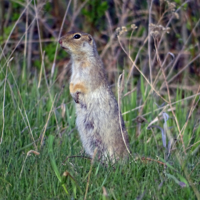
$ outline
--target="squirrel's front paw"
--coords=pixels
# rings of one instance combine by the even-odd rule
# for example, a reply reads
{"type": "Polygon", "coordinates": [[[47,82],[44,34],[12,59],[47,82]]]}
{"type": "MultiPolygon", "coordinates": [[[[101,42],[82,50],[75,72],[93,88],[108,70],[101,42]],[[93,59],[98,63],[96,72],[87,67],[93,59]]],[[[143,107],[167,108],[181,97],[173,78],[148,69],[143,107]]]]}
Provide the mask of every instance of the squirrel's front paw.
{"type": "Polygon", "coordinates": [[[82,107],[80,108],[87,108],[87,107],[85,103],[84,98],[82,93],[77,91],[76,93],[71,94],[76,104],[78,104],[82,107]]]}
{"type": "Polygon", "coordinates": [[[79,83],[73,84],[75,83],[70,83],[70,93],[74,100],[76,104],[80,104],[82,107],[85,106],[85,101],[84,97],[87,90],[87,88],[86,88],[84,83],[79,83]]]}
{"type": "Polygon", "coordinates": [[[80,99],[79,94],[80,96],[81,92],[76,92],[75,98],[74,99],[75,103],[80,103],[80,99]]]}
{"type": "Polygon", "coordinates": [[[77,102],[77,104],[80,103],[80,97],[79,97],[81,93],[81,92],[76,91],[78,92],[71,94],[76,104],[77,102]]]}

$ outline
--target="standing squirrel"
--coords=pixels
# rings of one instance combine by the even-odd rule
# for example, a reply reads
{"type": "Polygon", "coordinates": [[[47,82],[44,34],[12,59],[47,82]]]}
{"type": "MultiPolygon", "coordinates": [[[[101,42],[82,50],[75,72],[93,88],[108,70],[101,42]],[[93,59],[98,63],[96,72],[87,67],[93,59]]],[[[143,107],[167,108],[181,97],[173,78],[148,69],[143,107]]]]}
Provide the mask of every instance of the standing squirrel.
{"type": "Polygon", "coordinates": [[[92,157],[94,153],[95,148],[97,148],[98,157],[104,160],[108,158],[114,161],[128,156],[129,146],[128,141],[128,137],[123,119],[120,112],[120,120],[119,115],[118,104],[108,84],[104,70],[104,66],[100,57],[98,54],[95,42],[92,36],[86,33],[80,32],[68,32],[66,35],[60,38],[59,42],[62,48],[68,52],[71,56],[72,66],[72,73],[70,81],[70,93],[76,104],[76,123],[81,140],[86,153],[92,157]]]}

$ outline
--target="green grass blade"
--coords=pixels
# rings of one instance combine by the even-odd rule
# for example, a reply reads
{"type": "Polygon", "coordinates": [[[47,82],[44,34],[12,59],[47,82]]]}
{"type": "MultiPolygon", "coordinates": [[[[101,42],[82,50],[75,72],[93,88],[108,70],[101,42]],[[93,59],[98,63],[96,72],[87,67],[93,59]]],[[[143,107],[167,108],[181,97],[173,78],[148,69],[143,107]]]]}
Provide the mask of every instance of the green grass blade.
{"type": "MultiPolygon", "coordinates": [[[[54,171],[60,183],[62,183],[62,179],[58,170],[55,160],[53,152],[53,146],[54,136],[52,135],[50,135],[48,139],[48,152],[50,159],[51,164],[54,171]]],[[[65,191],[68,196],[69,194],[64,184],[61,184],[65,191]]]]}

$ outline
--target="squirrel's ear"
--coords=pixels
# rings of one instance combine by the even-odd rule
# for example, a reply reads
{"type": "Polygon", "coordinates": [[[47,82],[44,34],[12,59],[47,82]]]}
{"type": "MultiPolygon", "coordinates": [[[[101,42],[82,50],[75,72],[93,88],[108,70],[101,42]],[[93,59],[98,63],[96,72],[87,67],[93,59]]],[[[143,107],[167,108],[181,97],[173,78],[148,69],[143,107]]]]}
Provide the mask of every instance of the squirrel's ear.
{"type": "Polygon", "coordinates": [[[93,42],[93,39],[91,35],[88,35],[88,41],[92,46],[93,42]]]}

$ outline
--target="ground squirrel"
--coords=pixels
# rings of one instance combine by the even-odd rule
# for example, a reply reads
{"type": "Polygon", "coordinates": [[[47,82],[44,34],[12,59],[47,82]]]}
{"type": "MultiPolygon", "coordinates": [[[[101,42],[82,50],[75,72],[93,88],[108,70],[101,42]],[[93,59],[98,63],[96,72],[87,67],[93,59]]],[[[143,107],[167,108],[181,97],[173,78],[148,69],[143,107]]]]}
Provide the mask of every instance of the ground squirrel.
{"type": "Polygon", "coordinates": [[[127,157],[128,153],[128,137],[122,116],[118,114],[118,104],[108,84],[104,69],[104,66],[100,57],[97,51],[95,42],[92,36],[86,33],[80,32],[69,32],[59,40],[61,47],[67,51],[71,55],[72,65],[72,72],[70,82],[70,92],[76,104],[76,123],[81,140],[86,153],[92,157],[94,153],[95,148],[97,148],[98,156],[104,161],[108,156],[113,162],[116,159],[127,157]],[[121,132],[119,120],[121,121],[122,129],[122,134],[121,132]]]}

